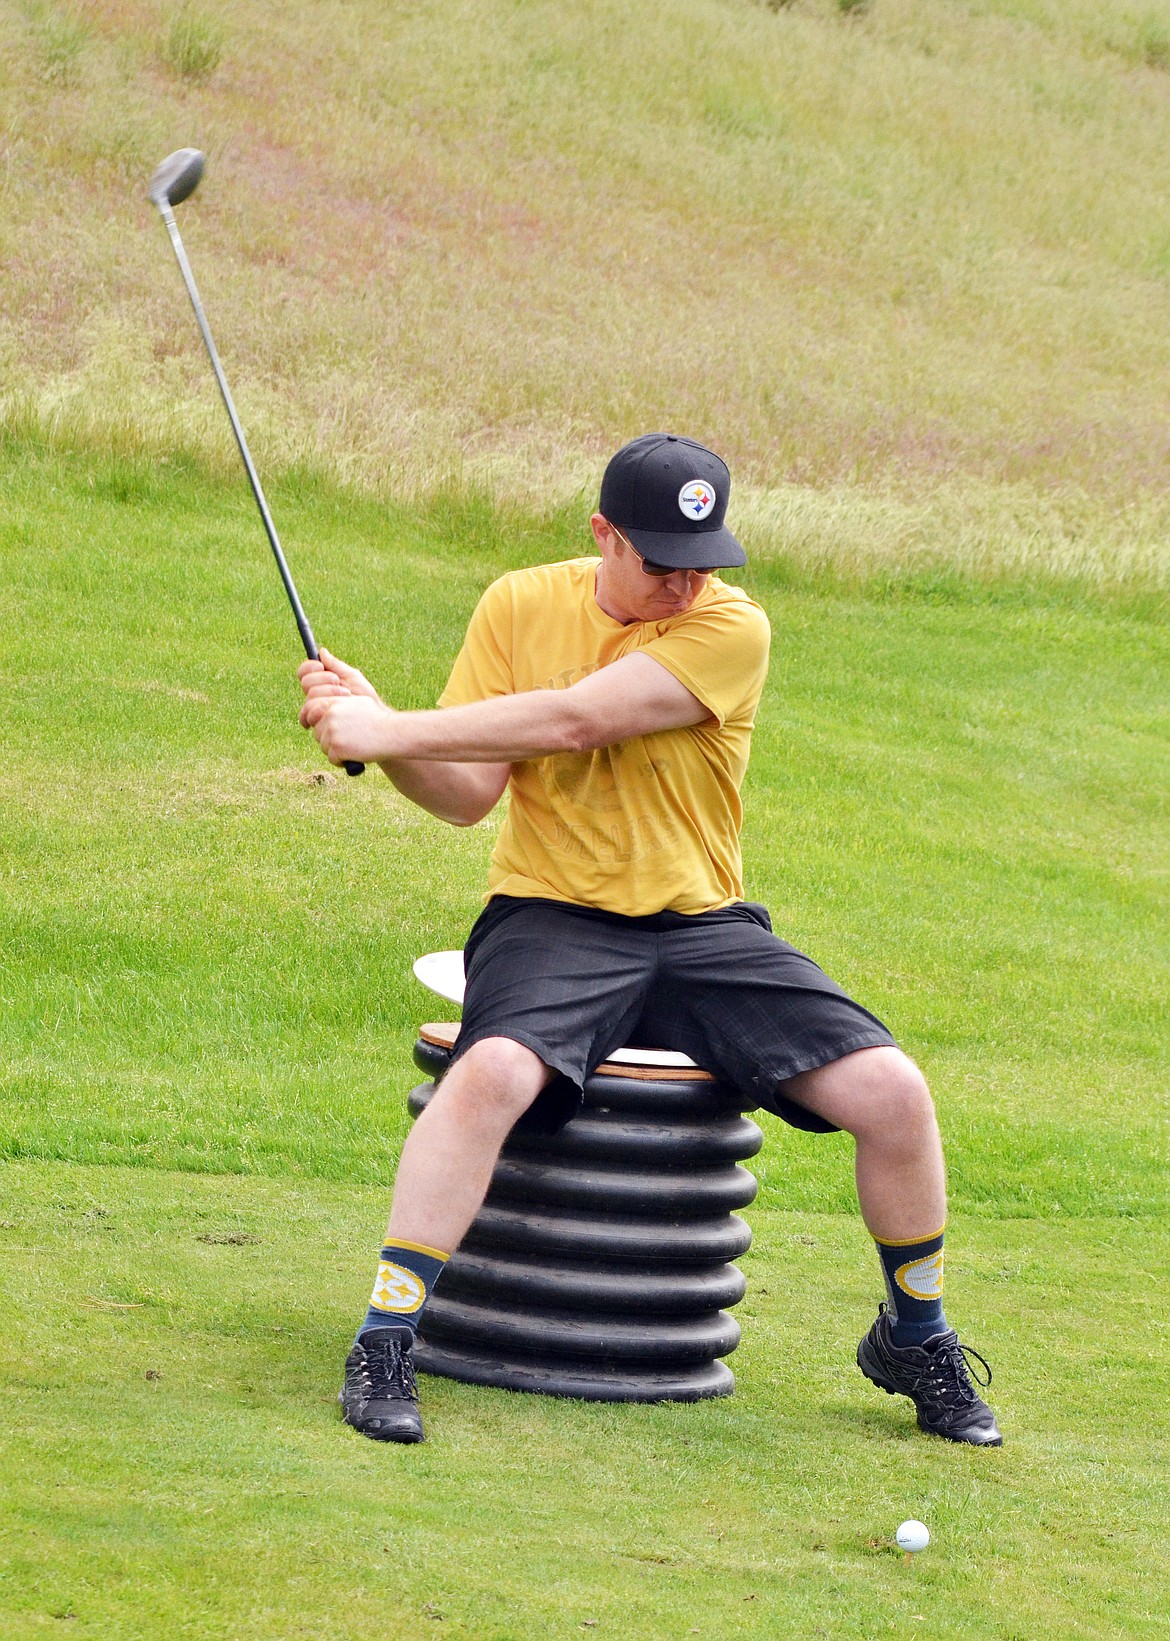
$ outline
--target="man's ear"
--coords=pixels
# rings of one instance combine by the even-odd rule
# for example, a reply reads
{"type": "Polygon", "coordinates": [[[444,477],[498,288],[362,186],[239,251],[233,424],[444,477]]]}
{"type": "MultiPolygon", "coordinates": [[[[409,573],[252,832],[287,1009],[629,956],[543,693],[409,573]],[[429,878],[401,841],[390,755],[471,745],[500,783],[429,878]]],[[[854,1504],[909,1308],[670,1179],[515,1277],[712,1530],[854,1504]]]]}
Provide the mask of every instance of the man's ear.
{"type": "Polygon", "coordinates": [[[598,547],[603,553],[611,549],[616,545],[618,538],[606,518],[600,512],[596,512],[591,516],[590,523],[594,539],[598,547]]]}

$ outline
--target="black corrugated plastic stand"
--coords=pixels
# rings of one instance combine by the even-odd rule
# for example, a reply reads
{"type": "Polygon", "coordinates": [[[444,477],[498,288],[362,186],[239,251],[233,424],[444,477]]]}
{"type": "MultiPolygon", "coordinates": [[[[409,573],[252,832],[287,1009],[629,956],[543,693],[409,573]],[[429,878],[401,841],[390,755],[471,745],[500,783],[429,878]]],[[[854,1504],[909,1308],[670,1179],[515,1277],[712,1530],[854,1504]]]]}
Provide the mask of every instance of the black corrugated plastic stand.
{"type": "MultiPolygon", "coordinates": [[[[744,1277],[730,1261],[750,1247],[751,1230],[733,1211],[753,1201],[757,1181],[739,1163],[759,1151],[763,1137],[735,1091],[701,1076],[623,1067],[599,1071],[585,1085],[583,1110],[552,1138],[514,1130],[501,1155],[486,1202],[428,1302],[414,1354],[419,1370],[482,1385],[595,1400],[628,1401],[694,1400],[733,1393],[734,1377],[722,1359],[739,1344],[740,1327],[727,1312],[745,1293],[744,1277]]],[[[417,1117],[449,1063],[449,1051],[422,1036],[415,1048],[415,1062],[434,1079],[411,1092],[410,1109],[417,1117]]]]}

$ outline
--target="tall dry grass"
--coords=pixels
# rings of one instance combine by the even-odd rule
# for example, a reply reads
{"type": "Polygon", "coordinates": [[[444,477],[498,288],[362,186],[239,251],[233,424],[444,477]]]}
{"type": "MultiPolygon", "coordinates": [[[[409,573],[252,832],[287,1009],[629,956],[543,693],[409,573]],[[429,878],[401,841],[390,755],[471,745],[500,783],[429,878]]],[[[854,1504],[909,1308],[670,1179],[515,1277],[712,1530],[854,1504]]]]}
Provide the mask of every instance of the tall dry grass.
{"type": "Polygon", "coordinates": [[[426,0],[391,8],[376,0],[299,0],[286,4],[30,3],[0,11],[0,403],[10,422],[147,450],[181,445],[230,461],[229,437],[164,235],[143,193],[152,165],[173,147],[195,143],[210,156],[204,188],[182,211],[183,231],[237,398],[262,463],[317,463],[354,482],[408,493],[461,476],[528,500],[589,488],[613,443],[654,425],[684,429],[726,450],[743,484],[740,521],[760,545],[857,565],[955,560],[973,568],[1026,565],[1107,580],[1170,575],[1164,528],[1170,370],[1170,7],[1109,0],[880,0],[847,14],[832,0],[636,0],[426,0]],[[213,45],[187,73],[176,39],[213,45]]]}

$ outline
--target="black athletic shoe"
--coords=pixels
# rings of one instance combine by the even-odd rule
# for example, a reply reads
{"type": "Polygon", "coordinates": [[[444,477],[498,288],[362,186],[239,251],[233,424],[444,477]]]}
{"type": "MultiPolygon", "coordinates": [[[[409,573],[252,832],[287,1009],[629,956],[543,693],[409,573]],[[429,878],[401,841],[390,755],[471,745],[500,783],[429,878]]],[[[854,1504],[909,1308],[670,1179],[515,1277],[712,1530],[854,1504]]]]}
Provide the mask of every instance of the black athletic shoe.
{"type": "Polygon", "coordinates": [[[344,1421],[371,1439],[404,1443],[422,1442],[425,1438],[418,1403],[418,1392],[410,1345],[404,1344],[400,1330],[379,1328],[365,1331],[353,1346],[346,1360],[344,1385],[338,1396],[344,1421]]]}
{"type": "Polygon", "coordinates": [[[891,1340],[892,1324],[884,1303],[874,1324],[858,1346],[857,1363],[865,1376],[890,1394],[903,1394],[915,1401],[920,1429],[949,1440],[976,1445],[1000,1446],[1003,1440],[993,1413],[977,1393],[970,1376],[967,1359],[972,1357],[988,1371],[984,1386],[991,1383],[991,1368],[978,1353],[961,1344],[954,1329],[930,1337],[922,1346],[897,1347],[891,1340]]]}

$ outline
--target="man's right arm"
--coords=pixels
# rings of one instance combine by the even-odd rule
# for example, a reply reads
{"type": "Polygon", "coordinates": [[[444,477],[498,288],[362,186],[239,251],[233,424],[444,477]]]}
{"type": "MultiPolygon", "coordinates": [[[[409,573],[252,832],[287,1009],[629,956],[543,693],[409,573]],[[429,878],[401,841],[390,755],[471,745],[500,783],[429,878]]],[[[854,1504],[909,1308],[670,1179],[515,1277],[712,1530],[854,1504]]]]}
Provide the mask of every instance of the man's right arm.
{"type": "Polygon", "coordinates": [[[426,762],[406,759],[382,759],[378,765],[403,795],[438,818],[456,826],[471,826],[491,812],[506,788],[511,772],[511,764],[426,762]]]}
{"type": "MultiPolygon", "coordinates": [[[[444,821],[457,826],[470,826],[489,814],[504,793],[511,771],[511,763],[477,762],[473,763],[425,761],[407,758],[383,758],[378,764],[395,787],[408,799],[444,821]]],[[[319,660],[303,662],[297,672],[305,695],[321,698],[367,697],[382,705],[378,692],[360,671],[321,649],[319,660]]]]}

